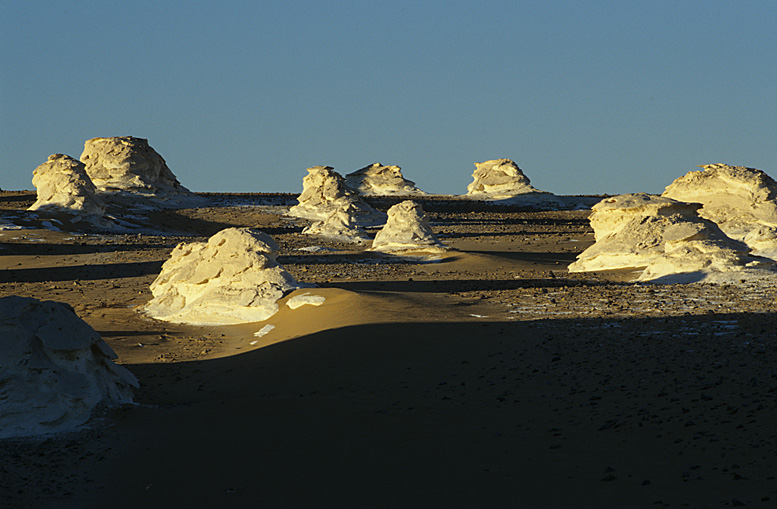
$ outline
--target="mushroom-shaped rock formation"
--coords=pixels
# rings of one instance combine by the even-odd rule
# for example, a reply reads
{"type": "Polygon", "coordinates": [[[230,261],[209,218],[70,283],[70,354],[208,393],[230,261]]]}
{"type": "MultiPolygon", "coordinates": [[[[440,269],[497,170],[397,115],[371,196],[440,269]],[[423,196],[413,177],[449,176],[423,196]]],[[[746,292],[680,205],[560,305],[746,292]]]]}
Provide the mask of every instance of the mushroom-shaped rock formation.
{"type": "Polygon", "coordinates": [[[497,159],[475,164],[476,169],[473,173],[473,182],[467,186],[467,196],[479,199],[505,199],[525,194],[534,193],[550,194],[539,190],[530,185],[530,181],[514,161],[507,159],[497,159]]]}
{"type": "Polygon", "coordinates": [[[228,228],[217,233],[205,242],[181,243],[173,250],[168,260],[164,263],[160,274],[150,287],[154,298],[142,308],[148,316],[170,322],[203,325],[223,325],[252,322],[265,320],[278,311],[277,301],[287,293],[301,286],[294,279],[276,260],[278,247],[271,237],[258,230],[249,228],[228,228]]]}
{"type": "Polygon", "coordinates": [[[337,210],[347,210],[350,206],[353,213],[352,217],[357,224],[364,226],[379,225],[385,222],[385,214],[373,208],[361,199],[359,195],[346,184],[344,178],[330,167],[326,166],[316,166],[307,169],[308,174],[303,180],[303,191],[298,198],[298,205],[291,207],[288,213],[290,216],[314,220],[325,220],[333,212],[337,210]]]}
{"type": "Polygon", "coordinates": [[[116,355],[95,330],[77,316],[69,305],[51,301],[41,301],[26,297],[11,296],[0,298],[0,438],[20,437],[75,430],[89,420],[100,408],[132,403],[133,389],[138,387],[137,379],[125,368],[114,363],[116,355]]]}
{"type": "Polygon", "coordinates": [[[699,211],[699,215],[716,223],[731,238],[745,242],[758,255],[777,260],[777,182],[764,172],[758,169],[722,164],[701,165],[704,171],[692,171],[677,179],[667,187],[662,195],[679,201],[700,203],[704,206],[699,211]]]}
{"type": "Polygon", "coordinates": [[[568,267],[570,272],[645,268],[638,280],[643,281],[662,279],[666,281],[679,282],[705,279],[712,280],[725,273],[745,274],[749,269],[770,270],[773,265],[768,260],[750,256],[747,246],[726,236],[715,223],[698,216],[699,204],[680,202],[669,198],[639,193],[621,195],[604,199],[594,206],[590,221],[595,233],[596,242],[578,256],[577,260],[568,267]]]}
{"type": "Polygon", "coordinates": [[[424,251],[441,252],[449,249],[437,239],[425,218],[423,208],[415,202],[408,200],[392,206],[388,211],[388,219],[385,225],[376,235],[370,250],[374,251],[390,253],[416,251],[424,251]]]}
{"type": "Polygon", "coordinates": [[[354,243],[358,243],[368,241],[369,237],[362,227],[358,225],[355,219],[358,211],[352,204],[348,204],[344,209],[334,209],[325,220],[318,221],[307,227],[302,232],[303,234],[324,237],[343,242],[354,243]]]}
{"type": "Polygon", "coordinates": [[[348,186],[362,195],[368,196],[385,195],[421,195],[427,194],[416,188],[414,182],[405,179],[401,172],[401,168],[397,166],[385,166],[378,163],[373,164],[355,171],[345,176],[345,181],[348,186]]]}
{"type": "Polygon", "coordinates": [[[137,201],[141,200],[155,205],[180,206],[193,206],[204,201],[183,187],[168,167],[164,159],[149,145],[148,140],[129,136],[117,137],[94,138],[85,142],[85,147],[80,159],[85,165],[86,171],[99,191],[112,194],[112,198],[122,198],[137,201]]]}
{"type": "Polygon", "coordinates": [[[34,170],[32,182],[37,191],[37,200],[28,210],[45,210],[70,213],[80,218],[100,218],[105,212],[105,205],[102,199],[98,196],[95,186],[88,175],[82,162],[64,154],[54,154],[49,156],[48,160],[34,170]]]}

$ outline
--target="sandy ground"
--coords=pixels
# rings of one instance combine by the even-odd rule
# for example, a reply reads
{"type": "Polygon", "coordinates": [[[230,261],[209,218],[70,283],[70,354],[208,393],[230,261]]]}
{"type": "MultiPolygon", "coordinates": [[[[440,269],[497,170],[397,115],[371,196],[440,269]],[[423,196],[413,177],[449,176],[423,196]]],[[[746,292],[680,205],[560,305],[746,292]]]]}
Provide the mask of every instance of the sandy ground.
{"type": "MultiPolygon", "coordinates": [[[[529,212],[431,197],[422,202],[435,232],[456,251],[422,262],[368,254],[359,246],[340,244],[299,234],[308,222],[282,217],[283,208],[295,202],[292,195],[211,195],[212,207],[151,214],[144,219],[150,231],[103,235],[41,229],[44,221],[70,231],[66,218],[36,217],[22,211],[36,198],[31,192],[0,192],[0,220],[29,226],[0,232],[0,296],[19,295],[68,302],[119,353],[119,360],[141,380],[135,406],[109,411],[78,432],[32,440],[0,440],[0,499],[3,507],[205,506],[340,507],[681,507],[774,506],[777,502],[777,349],[775,334],[776,288],[765,284],[662,286],[630,283],[635,273],[568,274],[565,266],[594,241],[585,211],[529,212]],[[292,293],[326,296],[323,306],[286,307],[265,322],[222,327],[175,325],[145,318],[133,308],[150,300],[149,286],[177,242],[203,239],[226,226],[257,226],[271,235],[281,247],[279,261],[300,281],[319,286],[292,293]],[[254,334],[268,324],[275,328],[260,338],[254,334]],[[299,249],[319,245],[319,252],[299,249]]],[[[372,200],[385,211],[392,200],[372,200]]]]}

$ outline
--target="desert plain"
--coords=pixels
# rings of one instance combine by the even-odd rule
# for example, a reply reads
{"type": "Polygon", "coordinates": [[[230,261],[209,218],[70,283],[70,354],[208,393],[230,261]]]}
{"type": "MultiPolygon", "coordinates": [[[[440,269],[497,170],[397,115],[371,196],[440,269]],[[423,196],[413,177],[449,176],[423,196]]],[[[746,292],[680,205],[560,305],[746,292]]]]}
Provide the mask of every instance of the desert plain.
{"type": "MultiPolygon", "coordinates": [[[[0,230],[0,296],[17,295],[67,303],[118,353],[118,360],[140,380],[133,405],[107,411],[77,432],[0,442],[0,499],[5,507],[167,507],[174,506],[345,507],[681,507],[774,506],[777,502],[777,403],[776,286],[767,281],[677,284],[634,283],[638,274],[628,271],[569,273],[566,267],[594,241],[589,209],[540,212],[449,197],[417,196],[438,239],[455,249],[432,257],[409,258],[367,252],[364,247],[300,234],[311,221],[285,216],[296,194],[200,194],[208,203],[196,208],[148,212],[143,231],[115,234],[73,233],[64,216],[55,221],[24,212],[36,201],[35,191],[0,191],[0,214],[25,228],[0,230]],[[279,243],[278,262],[306,286],[281,299],[279,312],[263,322],[224,326],[184,325],[152,320],[137,310],[151,299],[150,286],[177,243],[203,240],[226,227],[257,227],[279,243]],[[290,309],[284,302],[305,293],[325,297],[323,304],[290,309]]],[[[368,203],[384,212],[400,199],[371,196],[368,203]]]]}

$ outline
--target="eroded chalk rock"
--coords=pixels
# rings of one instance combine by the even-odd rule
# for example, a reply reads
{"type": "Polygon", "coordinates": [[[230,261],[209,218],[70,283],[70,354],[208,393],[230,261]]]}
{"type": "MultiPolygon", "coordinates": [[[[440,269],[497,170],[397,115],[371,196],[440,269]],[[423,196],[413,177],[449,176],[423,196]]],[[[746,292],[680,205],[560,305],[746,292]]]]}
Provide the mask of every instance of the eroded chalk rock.
{"type": "Polygon", "coordinates": [[[223,325],[266,320],[278,311],[277,301],[287,293],[301,286],[276,260],[278,246],[269,236],[258,230],[250,228],[228,228],[217,233],[206,242],[181,243],[177,246],[163,265],[161,272],[151,286],[153,297],[142,309],[148,316],[169,322],[208,325],[223,325]]]}
{"type": "Polygon", "coordinates": [[[680,202],[666,197],[638,193],[621,195],[604,199],[593,207],[590,221],[595,233],[596,242],[578,256],[577,260],[569,266],[569,272],[580,272],[619,269],[644,269],[638,280],[643,281],[662,279],[667,282],[725,279],[724,274],[745,276],[757,270],[771,273],[773,266],[767,259],[750,256],[747,245],[726,236],[716,224],[697,215],[700,204],[680,202]]]}
{"type": "Polygon", "coordinates": [[[342,209],[334,209],[323,221],[318,221],[303,229],[302,233],[306,235],[313,235],[328,238],[342,242],[355,243],[359,243],[368,241],[370,237],[358,223],[357,220],[359,210],[353,204],[349,203],[342,209]]]}
{"type": "Polygon", "coordinates": [[[86,171],[83,163],[69,156],[61,154],[54,154],[49,156],[47,161],[36,168],[33,172],[32,182],[37,191],[37,200],[28,210],[45,210],[70,213],[80,219],[99,218],[105,213],[105,203],[97,194],[96,188],[86,171]]]}
{"type": "Polygon", "coordinates": [[[777,260],[777,182],[764,172],[753,168],[723,164],[700,165],[703,171],[692,171],[677,179],[667,187],[662,196],[685,202],[695,202],[703,205],[699,211],[699,215],[716,223],[729,237],[744,242],[758,255],[777,260]]]}
{"type": "Polygon", "coordinates": [[[348,186],[362,195],[368,196],[383,195],[420,195],[427,194],[415,187],[415,183],[404,178],[401,172],[401,168],[397,166],[385,166],[378,163],[374,163],[370,165],[348,174],[345,177],[345,181],[348,186]]]}
{"type": "Polygon", "coordinates": [[[475,163],[476,169],[473,173],[473,182],[467,186],[467,196],[478,199],[505,199],[529,193],[545,193],[530,185],[530,180],[511,159],[490,160],[480,163],[475,163]]]}
{"type": "Polygon", "coordinates": [[[415,202],[408,200],[392,206],[388,211],[388,219],[385,225],[375,236],[371,249],[373,251],[393,253],[407,251],[425,251],[440,252],[449,249],[443,243],[438,240],[424,216],[424,212],[421,206],[415,202]]]}
{"type": "Polygon", "coordinates": [[[11,296],[0,298],[0,438],[19,437],[74,430],[88,421],[98,409],[132,402],[134,388],[138,387],[137,379],[125,368],[114,363],[116,355],[95,330],[78,317],[69,305],[51,301],[42,301],[24,297],[11,296]]]}
{"type": "Polygon", "coordinates": [[[368,205],[356,192],[346,185],[344,178],[330,167],[326,166],[316,166],[307,169],[308,174],[303,180],[303,191],[298,198],[298,205],[291,207],[288,213],[290,216],[303,218],[317,221],[326,220],[329,215],[338,210],[351,210],[353,219],[358,225],[365,226],[383,224],[386,218],[384,214],[368,205]]]}

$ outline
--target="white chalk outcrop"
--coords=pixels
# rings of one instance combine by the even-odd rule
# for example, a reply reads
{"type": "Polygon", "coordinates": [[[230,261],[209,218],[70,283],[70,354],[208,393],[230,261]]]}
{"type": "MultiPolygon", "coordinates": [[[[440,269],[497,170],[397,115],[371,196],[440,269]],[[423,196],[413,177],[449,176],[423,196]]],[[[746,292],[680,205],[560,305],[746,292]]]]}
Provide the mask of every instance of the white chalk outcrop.
{"type": "Polygon", "coordinates": [[[509,159],[497,159],[475,164],[476,169],[473,173],[473,182],[467,186],[467,196],[471,198],[497,200],[512,198],[516,196],[535,193],[550,194],[539,190],[530,185],[530,180],[522,171],[515,162],[509,159]]]}
{"type": "Polygon", "coordinates": [[[74,215],[76,219],[90,219],[102,217],[105,212],[105,203],[97,194],[96,188],[86,171],[83,163],[69,156],[61,154],[54,154],[49,156],[47,161],[36,168],[33,172],[32,182],[37,192],[37,200],[28,210],[44,210],[56,212],[64,212],[74,215]]]}
{"type": "Polygon", "coordinates": [[[594,206],[590,221],[595,233],[596,243],[585,250],[569,268],[569,272],[581,272],[620,269],[644,269],[639,281],[660,280],[666,282],[687,282],[701,280],[724,280],[734,275],[743,277],[758,273],[771,273],[773,265],[769,260],[751,256],[746,245],[726,236],[715,223],[698,216],[699,204],[681,202],[665,197],[637,193],[606,198],[594,206]]]}
{"type": "Polygon", "coordinates": [[[326,220],[329,215],[338,210],[351,210],[353,219],[358,224],[362,226],[369,226],[383,224],[386,219],[385,214],[371,207],[353,190],[347,186],[343,177],[328,166],[316,166],[307,169],[308,174],[303,180],[303,191],[298,198],[298,205],[292,206],[287,215],[317,221],[326,220]]]}
{"type": "Polygon", "coordinates": [[[370,250],[373,251],[389,253],[419,251],[443,252],[449,249],[438,240],[424,216],[424,212],[421,206],[413,201],[407,200],[392,206],[388,211],[388,219],[385,225],[376,235],[370,250]]]}
{"type": "Polygon", "coordinates": [[[303,229],[302,234],[323,237],[342,242],[351,243],[359,243],[368,241],[370,237],[361,226],[357,223],[356,218],[358,214],[358,209],[351,204],[347,204],[344,209],[335,209],[323,221],[318,221],[303,229]]]}
{"type": "Polygon", "coordinates": [[[99,191],[111,195],[111,199],[130,201],[135,205],[145,204],[159,206],[195,206],[204,201],[181,185],[164,160],[149,144],[147,139],[128,136],[122,137],[104,137],[86,140],[84,150],[80,158],[85,165],[86,171],[99,191]]]}
{"type": "Polygon", "coordinates": [[[154,298],[141,309],[149,316],[164,321],[202,325],[225,325],[261,321],[267,319],[278,311],[277,301],[287,293],[301,286],[294,279],[275,259],[279,248],[270,236],[258,230],[249,228],[228,228],[217,233],[206,242],[181,243],[177,246],[163,265],[160,274],[150,287],[154,298]]]}
{"type": "Polygon", "coordinates": [[[345,176],[345,181],[348,186],[356,191],[361,195],[369,196],[384,195],[422,195],[427,194],[415,187],[415,183],[404,178],[401,172],[401,168],[397,166],[385,166],[378,163],[373,164],[355,171],[345,176]]]}
{"type": "Polygon", "coordinates": [[[746,167],[723,164],[700,165],[703,171],[692,171],[677,179],[667,187],[662,195],[679,201],[700,203],[704,206],[699,211],[699,215],[716,223],[730,237],[744,242],[758,255],[777,260],[777,182],[761,170],[746,167]]]}
{"type": "Polygon", "coordinates": [[[15,296],[0,298],[0,438],[20,437],[75,430],[89,420],[98,409],[132,402],[134,388],[138,387],[137,379],[125,368],[114,363],[116,355],[95,330],[78,317],[70,306],[56,302],[15,296]]]}

